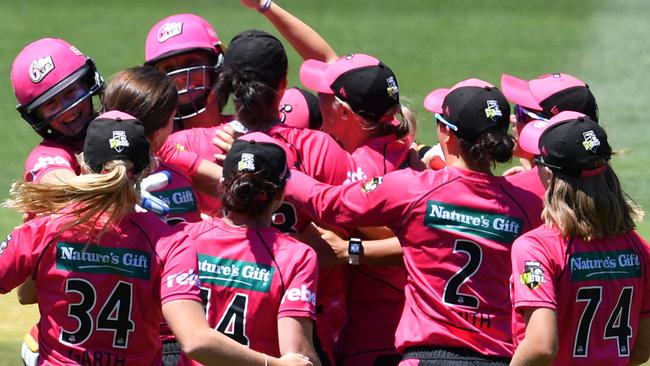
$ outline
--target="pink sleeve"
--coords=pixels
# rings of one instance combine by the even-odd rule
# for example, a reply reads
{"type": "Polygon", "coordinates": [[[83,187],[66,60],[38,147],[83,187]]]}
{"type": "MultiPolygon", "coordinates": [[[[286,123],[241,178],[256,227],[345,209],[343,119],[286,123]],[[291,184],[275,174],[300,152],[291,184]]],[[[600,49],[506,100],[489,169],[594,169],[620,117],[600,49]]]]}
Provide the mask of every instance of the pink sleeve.
{"type": "Polygon", "coordinates": [[[157,245],[162,248],[163,253],[160,253],[164,262],[161,277],[161,304],[174,300],[185,299],[195,300],[201,302],[198,280],[197,255],[196,251],[184,233],[170,236],[159,240],[164,242],[157,245]]]}
{"type": "Polygon", "coordinates": [[[196,153],[189,151],[180,143],[175,142],[168,138],[156,154],[163,162],[176,165],[186,172],[191,176],[194,176],[198,170],[200,163],[203,160],[196,153]]]}
{"type": "Polygon", "coordinates": [[[314,249],[307,248],[303,251],[303,255],[297,258],[295,262],[292,275],[287,284],[278,312],[278,318],[287,317],[306,317],[315,320],[316,308],[316,293],[318,273],[317,261],[314,249]]]}
{"type": "Polygon", "coordinates": [[[3,273],[0,277],[0,293],[4,294],[10,291],[22,283],[33,271],[33,266],[38,254],[40,251],[34,250],[37,238],[31,225],[26,224],[17,228],[0,243],[0,273],[3,273]]]}
{"type": "Polygon", "coordinates": [[[48,146],[41,144],[32,150],[26,161],[25,166],[24,180],[26,181],[39,182],[45,174],[53,170],[62,169],[69,170],[75,174],[76,158],[72,153],[62,148],[54,146],[48,146]]]}
{"type": "Polygon", "coordinates": [[[399,228],[404,211],[412,203],[407,196],[400,200],[394,199],[396,192],[401,192],[406,196],[404,182],[411,180],[405,175],[414,174],[409,170],[403,170],[392,172],[382,177],[377,177],[341,186],[331,186],[320,182],[296,170],[292,170],[292,175],[288,182],[285,199],[304,211],[317,222],[323,222],[331,225],[350,226],[388,226],[394,229],[399,228]]]}
{"type": "Polygon", "coordinates": [[[307,134],[305,140],[301,144],[303,147],[300,152],[305,156],[301,156],[301,170],[311,177],[321,182],[337,185],[343,184],[348,177],[348,173],[356,170],[356,166],[350,154],[338,145],[332,137],[325,133],[318,131],[312,131],[313,133],[307,134]]]}
{"type": "Polygon", "coordinates": [[[511,255],[512,262],[513,306],[518,311],[525,307],[542,307],[557,310],[557,304],[555,281],[556,275],[552,260],[540,244],[536,238],[530,235],[525,235],[515,240],[513,244],[511,255]]]}

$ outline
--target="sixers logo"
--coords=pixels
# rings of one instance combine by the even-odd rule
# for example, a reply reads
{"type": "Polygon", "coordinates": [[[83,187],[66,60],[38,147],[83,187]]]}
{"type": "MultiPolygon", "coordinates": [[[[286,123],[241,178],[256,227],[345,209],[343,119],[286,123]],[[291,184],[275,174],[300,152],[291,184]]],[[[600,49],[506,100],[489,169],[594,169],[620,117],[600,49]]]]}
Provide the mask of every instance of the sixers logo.
{"type": "Polygon", "coordinates": [[[167,22],[160,28],[158,32],[157,39],[159,43],[163,43],[171,38],[182,34],[183,22],[167,22]]]}
{"type": "Polygon", "coordinates": [[[51,71],[55,69],[55,65],[50,55],[44,57],[33,60],[30,66],[29,74],[31,79],[34,83],[38,83],[44,79],[51,71]]]}

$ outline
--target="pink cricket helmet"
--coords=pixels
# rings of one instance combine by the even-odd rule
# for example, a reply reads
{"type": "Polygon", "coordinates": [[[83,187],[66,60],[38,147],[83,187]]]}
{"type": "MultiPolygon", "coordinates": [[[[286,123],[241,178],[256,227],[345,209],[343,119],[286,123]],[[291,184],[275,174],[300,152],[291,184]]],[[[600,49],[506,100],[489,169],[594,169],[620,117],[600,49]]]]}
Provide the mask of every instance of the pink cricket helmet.
{"type": "MultiPolygon", "coordinates": [[[[104,88],[104,81],[91,58],[87,58],[75,47],[63,40],[54,38],[44,38],[28,44],[16,57],[12,65],[11,74],[12,86],[18,102],[17,109],[25,120],[44,138],[57,140],[68,137],[49,127],[50,122],[83,101],[99,93],[104,88]],[[45,119],[39,117],[35,111],[45,102],[79,80],[86,80],[87,91],[55,114],[45,119]]],[[[88,124],[95,115],[91,115],[88,119],[88,124]]]]}
{"type": "Polygon", "coordinates": [[[145,47],[145,64],[154,64],[162,59],[181,53],[193,50],[203,50],[214,54],[218,56],[222,53],[220,40],[214,28],[203,18],[193,14],[180,14],[172,15],[161,20],[152,27],[147,35],[145,47]]]}

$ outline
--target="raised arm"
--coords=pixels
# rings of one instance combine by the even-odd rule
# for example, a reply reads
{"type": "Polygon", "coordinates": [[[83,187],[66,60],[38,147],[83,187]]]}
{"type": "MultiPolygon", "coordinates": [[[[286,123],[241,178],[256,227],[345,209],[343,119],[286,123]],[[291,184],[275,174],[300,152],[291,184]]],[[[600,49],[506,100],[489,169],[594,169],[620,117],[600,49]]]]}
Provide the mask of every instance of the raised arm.
{"type": "Polygon", "coordinates": [[[269,0],[240,0],[246,7],[259,10],[274,26],[293,47],[300,56],[304,59],[315,59],[321,61],[330,62],[337,59],[337,54],[321,35],[301,20],[275,3],[269,0]],[[268,3],[268,7],[264,6],[268,3]]]}

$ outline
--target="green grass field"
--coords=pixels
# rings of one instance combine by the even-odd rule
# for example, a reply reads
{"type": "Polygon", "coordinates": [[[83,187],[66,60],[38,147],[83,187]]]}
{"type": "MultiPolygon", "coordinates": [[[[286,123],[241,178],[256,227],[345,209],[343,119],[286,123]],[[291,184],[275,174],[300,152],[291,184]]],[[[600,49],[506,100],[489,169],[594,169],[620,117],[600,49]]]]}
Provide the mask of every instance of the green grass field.
{"type": "MultiPolygon", "coordinates": [[[[588,81],[599,103],[601,120],[608,130],[611,144],[620,152],[612,161],[626,191],[644,208],[650,208],[650,145],[645,107],[650,99],[650,22],[650,3],[646,0],[423,0],[330,0],[317,2],[312,0],[277,0],[282,5],[316,28],[330,43],[338,53],[365,52],[380,58],[396,72],[402,95],[419,114],[419,141],[429,143],[434,141],[434,121],[421,105],[424,96],[434,88],[449,86],[467,77],[478,77],[497,84],[503,71],[526,79],[548,72],[566,72],[588,81]]],[[[107,79],[119,69],[142,63],[144,56],[144,40],[149,27],[171,13],[192,12],[203,16],[213,24],[225,44],[239,31],[250,28],[259,28],[275,32],[262,16],[241,6],[237,0],[201,1],[127,1],[121,0],[99,1],[61,0],[56,2],[29,0],[3,0],[0,16],[0,90],[0,200],[5,198],[12,181],[21,178],[25,157],[40,140],[14,109],[15,101],[9,79],[11,61],[26,43],[45,36],[59,37],[67,40],[95,59],[99,69],[107,79]]],[[[0,298],[0,365],[15,365],[19,363],[19,344],[23,334],[37,317],[36,308],[18,306],[14,294],[0,298]]],[[[18,214],[0,208],[0,235],[4,236],[21,221],[18,214]]],[[[289,53],[291,85],[299,85],[297,72],[301,60],[292,49],[289,53]]],[[[647,219],[638,226],[641,233],[650,238],[650,225],[647,219]]]]}

